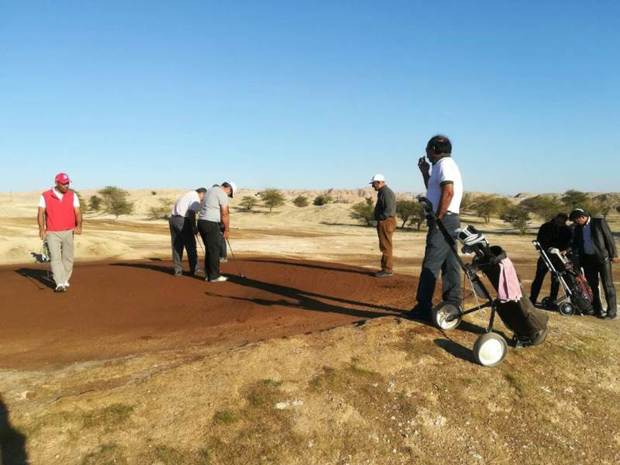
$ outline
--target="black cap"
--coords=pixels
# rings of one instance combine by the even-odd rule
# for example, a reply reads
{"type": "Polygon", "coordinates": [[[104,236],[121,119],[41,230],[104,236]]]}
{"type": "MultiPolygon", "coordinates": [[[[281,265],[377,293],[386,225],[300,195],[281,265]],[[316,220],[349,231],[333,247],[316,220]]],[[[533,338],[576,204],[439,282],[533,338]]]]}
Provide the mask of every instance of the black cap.
{"type": "Polygon", "coordinates": [[[584,217],[588,217],[589,215],[586,211],[580,208],[579,208],[572,210],[569,216],[569,220],[573,222],[578,218],[584,216],[584,217]]]}

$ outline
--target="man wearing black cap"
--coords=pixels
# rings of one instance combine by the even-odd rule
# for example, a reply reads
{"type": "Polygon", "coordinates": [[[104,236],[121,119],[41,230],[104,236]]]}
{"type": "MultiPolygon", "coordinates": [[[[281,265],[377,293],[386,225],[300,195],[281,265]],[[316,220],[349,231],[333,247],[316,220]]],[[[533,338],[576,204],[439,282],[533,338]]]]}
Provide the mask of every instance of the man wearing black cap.
{"type": "MultiPolygon", "coordinates": [[[[423,156],[417,162],[427,189],[426,197],[432,204],[436,217],[442,221],[449,234],[456,238],[456,232],[460,225],[459,211],[463,193],[463,184],[460,170],[451,156],[452,144],[446,136],[436,135],[429,140],[426,147],[426,155],[432,164],[429,164],[423,156]]],[[[429,222],[424,259],[416,296],[417,303],[407,316],[415,319],[430,320],[433,303],[432,303],[436,282],[441,272],[442,282],[442,300],[459,308],[462,300],[460,275],[461,269],[458,260],[434,222],[429,222]]]]}
{"type": "Polygon", "coordinates": [[[599,318],[615,319],[617,314],[616,297],[611,264],[618,261],[617,250],[613,236],[605,219],[601,217],[592,217],[582,209],[578,208],[572,211],[569,218],[575,225],[575,229],[572,246],[575,255],[578,259],[579,266],[583,267],[586,278],[593,292],[593,306],[599,318]],[[599,276],[603,286],[608,307],[606,314],[603,312],[599,289],[599,276]]]}
{"type": "MultiPolygon", "coordinates": [[[[570,247],[572,236],[570,228],[566,224],[569,216],[564,213],[558,213],[552,220],[545,223],[540,227],[537,235],[537,239],[545,253],[550,248],[556,248],[561,251],[565,251],[570,247]]],[[[539,257],[537,264],[536,274],[531,286],[530,295],[531,302],[535,305],[548,269],[542,257],[539,257]]],[[[552,276],[550,299],[553,303],[556,301],[559,289],[559,281],[552,276]]]]}

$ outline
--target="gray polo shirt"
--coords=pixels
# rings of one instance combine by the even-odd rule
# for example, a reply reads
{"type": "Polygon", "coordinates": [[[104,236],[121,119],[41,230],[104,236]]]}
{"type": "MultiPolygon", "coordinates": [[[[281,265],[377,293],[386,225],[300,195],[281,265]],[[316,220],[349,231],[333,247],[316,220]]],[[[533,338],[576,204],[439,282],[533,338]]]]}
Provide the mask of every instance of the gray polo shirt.
{"type": "Polygon", "coordinates": [[[221,207],[225,207],[229,205],[229,196],[218,186],[207,189],[205,196],[199,215],[199,220],[203,220],[220,223],[221,221],[221,207]]]}

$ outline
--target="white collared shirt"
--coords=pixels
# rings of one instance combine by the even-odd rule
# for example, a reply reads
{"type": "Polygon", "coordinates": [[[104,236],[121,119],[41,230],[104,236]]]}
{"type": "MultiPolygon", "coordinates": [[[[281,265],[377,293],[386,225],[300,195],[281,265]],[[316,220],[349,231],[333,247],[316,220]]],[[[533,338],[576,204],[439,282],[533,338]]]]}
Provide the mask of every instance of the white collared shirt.
{"type": "Polygon", "coordinates": [[[445,182],[452,182],[453,186],[454,194],[447,210],[453,213],[458,214],[460,210],[460,205],[463,194],[463,185],[461,173],[455,161],[450,157],[443,157],[432,166],[431,175],[429,179],[427,192],[426,196],[433,206],[433,210],[437,212],[440,202],[442,189],[441,184],[445,182]]]}
{"type": "Polygon", "coordinates": [[[583,239],[584,253],[587,255],[595,255],[594,245],[592,240],[591,225],[591,216],[586,223],[583,228],[583,239]]]}
{"type": "MultiPolygon", "coordinates": [[[[73,201],[73,206],[74,208],[78,208],[80,207],[80,203],[78,195],[74,192],[73,201]]],[[[41,195],[39,201],[38,207],[41,208],[46,208],[46,204],[45,199],[43,195],[41,195]]],[[[53,189],[54,195],[59,198],[58,199],[62,201],[64,194],[59,191],[54,187],[53,189]]]]}
{"type": "Polygon", "coordinates": [[[186,193],[179,197],[173,206],[171,212],[171,216],[178,216],[187,217],[188,212],[192,211],[197,213],[201,207],[201,203],[199,195],[195,190],[193,190],[186,193]]]}

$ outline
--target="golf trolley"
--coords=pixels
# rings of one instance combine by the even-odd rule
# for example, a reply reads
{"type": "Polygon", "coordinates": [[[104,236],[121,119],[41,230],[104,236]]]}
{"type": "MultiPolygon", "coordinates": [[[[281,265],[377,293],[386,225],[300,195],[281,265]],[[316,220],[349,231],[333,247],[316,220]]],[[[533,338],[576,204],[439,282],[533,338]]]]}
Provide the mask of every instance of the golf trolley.
{"type": "Polygon", "coordinates": [[[550,309],[557,306],[558,312],[564,316],[569,316],[575,314],[593,314],[593,309],[592,304],[593,296],[592,292],[585,278],[579,269],[575,267],[571,261],[556,248],[550,248],[545,250],[539,242],[534,239],[533,244],[554,279],[558,281],[563,289],[564,297],[554,301],[549,296],[542,299],[541,303],[545,308],[550,309]]]}
{"type": "Polygon", "coordinates": [[[535,315],[535,308],[524,308],[530,301],[525,302],[523,298],[517,302],[502,302],[492,297],[478,273],[482,272],[489,280],[494,287],[498,287],[500,268],[500,262],[506,258],[506,254],[501,247],[489,245],[484,235],[471,226],[458,231],[457,238],[463,244],[462,251],[467,254],[474,254],[474,258],[470,264],[464,263],[458,253],[456,240],[450,234],[441,220],[435,215],[431,202],[422,196],[417,199],[424,207],[429,222],[436,225],[461,267],[471,288],[478,305],[467,310],[446,302],[442,302],[434,307],[431,314],[433,324],[445,331],[456,329],[464,316],[487,308],[491,309],[489,321],[484,333],[476,341],[473,348],[474,359],[482,365],[492,367],[502,362],[506,355],[508,345],[504,337],[493,331],[496,313],[498,313],[506,325],[515,332],[514,345],[518,347],[540,344],[546,337],[547,316],[535,315]]]}

